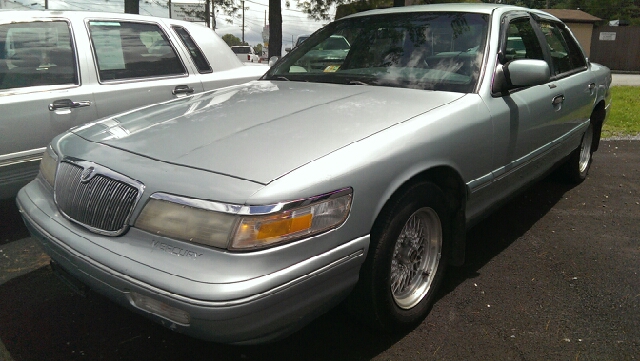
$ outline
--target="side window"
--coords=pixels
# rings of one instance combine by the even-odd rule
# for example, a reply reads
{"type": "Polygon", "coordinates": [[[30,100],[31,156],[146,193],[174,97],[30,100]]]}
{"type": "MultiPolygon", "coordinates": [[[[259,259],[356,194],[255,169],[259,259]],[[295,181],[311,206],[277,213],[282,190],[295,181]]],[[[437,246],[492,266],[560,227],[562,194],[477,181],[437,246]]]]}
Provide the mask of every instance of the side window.
{"type": "Polygon", "coordinates": [[[75,57],[68,23],[64,21],[54,21],[52,22],[41,22],[13,23],[0,25],[0,90],[45,85],[78,85],[78,78],[75,57]]]}
{"type": "Polygon", "coordinates": [[[200,73],[208,73],[212,72],[212,69],[206,58],[187,30],[185,28],[178,26],[172,26],[173,30],[178,34],[178,36],[182,42],[189,51],[189,53],[197,68],[200,73]]]}
{"type": "Polygon", "coordinates": [[[542,22],[540,25],[543,33],[548,44],[553,66],[553,71],[554,75],[570,72],[577,69],[586,67],[586,62],[580,49],[566,29],[561,29],[558,25],[548,22],[542,22]]]}
{"type": "Polygon", "coordinates": [[[105,81],[136,78],[178,75],[187,74],[184,66],[162,30],[156,24],[134,23],[119,21],[89,21],[89,28],[93,49],[97,63],[100,80],[105,81]]]}
{"type": "Polygon", "coordinates": [[[505,44],[503,63],[517,59],[533,59],[544,60],[544,54],[541,46],[533,27],[530,22],[529,18],[520,18],[510,21],[507,33],[507,38],[505,44]]]}
{"type": "Polygon", "coordinates": [[[562,29],[562,34],[568,47],[569,53],[570,58],[573,69],[580,68],[586,68],[587,64],[586,65],[586,60],[581,48],[569,31],[567,27],[562,29]]]}

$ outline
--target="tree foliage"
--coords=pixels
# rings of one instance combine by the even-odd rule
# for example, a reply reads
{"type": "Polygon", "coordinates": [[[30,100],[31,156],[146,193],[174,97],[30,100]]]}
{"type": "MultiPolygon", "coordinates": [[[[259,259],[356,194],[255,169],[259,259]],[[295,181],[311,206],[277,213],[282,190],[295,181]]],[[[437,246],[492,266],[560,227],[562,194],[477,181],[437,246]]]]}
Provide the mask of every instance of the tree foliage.
{"type": "Polygon", "coordinates": [[[222,38],[230,47],[232,46],[236,46],[247,45],[249,44],[245,42],[243,43],[241,39],[232,34],[226,34],[222,36],[222,38]]]}
{"type": "MultiPolygon", "coordinates": [[[[203,10],[191,11],[184,11],[189,15],[201,19],[209,26],[210,14],[208,10],[209,8],[213,9],[214,14],[215,13],[220,10],[226,15],[228,16],[227,22],[232,23],[232,18],[239,16],[239,12],[241,8],[240,2],[235,0],[204,0],[203,10]]],[[[179,5],[179,3],[174,3],[174,6],[179,5]]],[[[133,1],[131,0],[125,0],[128,1],[133,1]]]]}
{"type": "Polygon", "coordinates": [[[257,44],[257,45],[253,47],[255,53],[259,55],[260,56],[262,56],[263,50],[263,45],[260,43],[257,44]]]}

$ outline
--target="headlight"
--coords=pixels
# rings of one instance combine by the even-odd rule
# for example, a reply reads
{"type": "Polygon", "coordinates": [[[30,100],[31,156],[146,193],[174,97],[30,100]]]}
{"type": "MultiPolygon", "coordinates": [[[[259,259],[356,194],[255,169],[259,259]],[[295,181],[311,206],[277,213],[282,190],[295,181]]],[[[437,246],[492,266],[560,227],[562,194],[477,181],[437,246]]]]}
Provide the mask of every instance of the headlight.
{"type": "Polygon", "coordinates": [[[44,151],[42,159],[40,163],[40,172],[45,180],[52,186],[54,185],[58,157],[50,146],[44,151]]]}
{"type": "Polygon", "coordinates": [[[293,207],[276,213],[257,216],[241,216],[228,249],[244,250],[254,248],[260,248],[297,239],[314,235],[336,227],[345,221],[349,213],[352,195],[350,191],[345,191],[317,197],[299,202],[304,205],[297,207],[291,203],[293,207]]]}
{"type": "Polygon", "coordinates": [[[211,211],[173,202],[168,200],[150,199],[137,219],[134,227],[136,227],[158,235],[174,238],[220,248],[226,248],[228,243],[229,235],[236,220],[235,215],[211,211]]]}
{"type": "Polygon", "coordinates": [[[231,250],[245,250],[262,248],[314,235],[336,227],[345,221],[349,213],[352,195],[351,189],[349,188],[306,199],[265,206],[247,206],[229,205],[162,194],[154,194],[136,221],[135,227],[164,236],[220,248],[227,248],[231,250]]]}

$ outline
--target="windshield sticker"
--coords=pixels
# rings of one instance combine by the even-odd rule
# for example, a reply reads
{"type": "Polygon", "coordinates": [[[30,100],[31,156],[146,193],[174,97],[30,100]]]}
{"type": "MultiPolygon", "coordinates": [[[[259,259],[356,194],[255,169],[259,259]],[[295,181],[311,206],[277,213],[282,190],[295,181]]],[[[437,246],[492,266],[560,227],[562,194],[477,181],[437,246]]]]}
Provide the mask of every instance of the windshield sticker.
{"type": "Polygon", "coordinates": [[[328,65],[324,70],[324,72],[335,72],[340,69],[340,65],[328,65]]]}

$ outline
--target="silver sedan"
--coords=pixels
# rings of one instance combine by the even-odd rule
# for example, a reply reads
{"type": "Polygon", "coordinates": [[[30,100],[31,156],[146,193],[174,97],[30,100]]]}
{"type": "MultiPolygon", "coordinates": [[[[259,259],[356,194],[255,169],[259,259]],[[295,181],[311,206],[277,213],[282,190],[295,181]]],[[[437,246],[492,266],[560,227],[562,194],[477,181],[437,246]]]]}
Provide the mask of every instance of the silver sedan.
{"type": "Polygon", "coordinates": [[[353,313],[376,328],[388,331],[405,330],[423,321],[433,303],[447,266],[464,263],[466,230],[520,190],[558,166],[572,183],[585,180],[609,108],[611,75],[606,67],[589,62],[567,26],[545,12],[492,4],[452,4],[370,11],[343,18],[321,29],[279,61],[259,81],[158,104],[77,127],[55,138],[46,152],[37,178],[21,190],[16,201],[28,226],[48,252],[57,271],[124,306],[181,333],[225,343],[260,343],[288,335],[344,300],[353,313]],[[351,46],[345,53],[311,61],[304,55],[331,37],[344,37],[351,46]]]}

